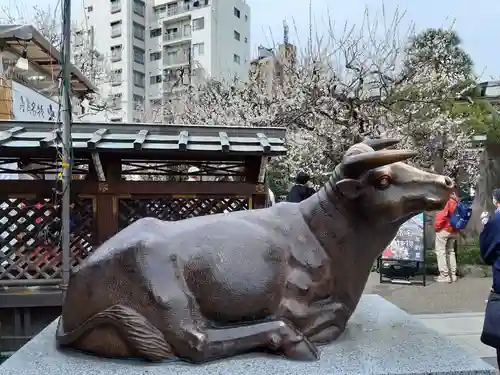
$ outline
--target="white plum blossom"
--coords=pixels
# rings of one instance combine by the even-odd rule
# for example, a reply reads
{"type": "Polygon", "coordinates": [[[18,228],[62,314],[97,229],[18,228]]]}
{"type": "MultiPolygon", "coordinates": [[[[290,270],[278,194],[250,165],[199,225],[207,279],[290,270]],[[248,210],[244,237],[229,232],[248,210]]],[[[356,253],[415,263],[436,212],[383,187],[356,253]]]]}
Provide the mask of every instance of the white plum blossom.
{"type": "Polygon", "coordinates": [[[444,164],[443,173],[455,177],[461,168],[466,170],[469,183],[473,183],[477,174],[478,152],[467,152],[472,134],[464,124],[465,119],[452,114],[449,107],[469,86],[459,87],[471,77],[457,69],[437,69],[435,59],[446,66],[451,66],[446,40],[431,40],[432,58],[419,59],[414,56],[407,40],[400,45],[392,41],[377,41],[369,36],[355,36],[350,35],[335,48],[319,43],[314,50],[303,52],[292,66],[286,66],[282,77],[276,79],[270,92],[268,82],[253,79],[243,84],[226,86],[222,83],[209,80],[202,85],[191,88],[189,94],[180,99],[185,110],[172,114],[176,122],[217,124],[247,126],[275,126],[287,128],[288,155],[275,162],[292,174],[301,168],[316,176],[324,176],[331,172],[349,146],[365,137],[386,136],[401,139],[400,147],[418,151],[418,156],[412,163],[431,170],[437,157],[442,157],[444,164]]]}

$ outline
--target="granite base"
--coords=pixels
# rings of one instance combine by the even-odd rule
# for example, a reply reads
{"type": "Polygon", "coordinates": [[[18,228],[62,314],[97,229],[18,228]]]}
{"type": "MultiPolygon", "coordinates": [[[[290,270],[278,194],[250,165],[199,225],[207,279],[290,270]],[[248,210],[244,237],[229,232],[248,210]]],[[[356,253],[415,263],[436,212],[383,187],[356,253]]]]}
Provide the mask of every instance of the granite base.
{"type": "Polygon", "coordinates": [[[297,362],[278,357],[254,354],[241,356],[202,365],[191,365],[178,362],[172,363],[152,364],[138,361],[101,359],[84,354],[57,350],[55,346],[55,334],[57,321],[54,322],[0,366],[0,375],[34,375],[38,374],[57,375],[158,375],[162,374],[177,375],[266,375],[275,374],[298,375],[310,374],[321,375],[359,375],[363,374],[434,375],[495,375],[496,370],[480,359],[471,355],[455,344],[442,337],[436,332],[425,327],[419,319],[408,314],[378,295],[364,295],[361,300],[342,337],[334,343],[321,348],[321,359],[316,362],[297,362]]]}

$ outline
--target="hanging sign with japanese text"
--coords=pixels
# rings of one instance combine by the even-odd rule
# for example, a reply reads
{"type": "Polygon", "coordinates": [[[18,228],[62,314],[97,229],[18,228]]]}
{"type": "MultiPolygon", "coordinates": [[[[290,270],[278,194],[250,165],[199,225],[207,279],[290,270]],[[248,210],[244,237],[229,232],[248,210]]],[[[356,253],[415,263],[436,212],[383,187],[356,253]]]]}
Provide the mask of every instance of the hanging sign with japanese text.
{"type": "Polygon", "coordinates": [[[55,121],[57,118],[57,114],[59,110],[59,105],[58,103],[23,85],[12,80],[12,104],[13,120],[24,121],[55,121]]]}

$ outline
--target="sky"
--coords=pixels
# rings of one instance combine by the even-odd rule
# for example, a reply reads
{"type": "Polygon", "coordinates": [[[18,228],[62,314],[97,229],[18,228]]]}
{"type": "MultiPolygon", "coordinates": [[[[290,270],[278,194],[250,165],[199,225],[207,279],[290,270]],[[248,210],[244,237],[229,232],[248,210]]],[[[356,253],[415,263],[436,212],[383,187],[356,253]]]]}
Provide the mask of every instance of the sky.
{"type": "MultiPolygon", "coordinates": [[[[351,26],[361,25],[367,8],[370,19],[382,21],[384,12],[386,21],[390,22],[396,11],[405,15],[399,25],[401,35],[405,35],[412,24],[416,32],[431,27],[443,27],[456,29],[463,42],[463,47],[471,56],[475,64],[475,71],[482,80],[500,79],[500,50],[497,45],[500,38],[499,18],[500,12],[500,0],[495,0],[420,0],[312,0],[312,22],[314,35],[327,35],[329,23],[333,23],[336,29],[341,33],[346,23],[351,26]]],[[[283,40],[283,21],[286,20],[289,26],[289,41],[306,48],[309,34],[309,0],[246,0],[251,8],[251,34],[252,56],[256,56],[258,44],[271,47],[283,40]]],[[[83,13],[83,0],[71,0],[74,18],[83,13]]],[[[39,4],[40,0],[15,0],[29,11],[34,4],[39,4]]],[[[59,0],[45,0],[45,4],[57,5],[59,0]]],[[[3,5],[14,0],[1,0],[3,5]]]]}

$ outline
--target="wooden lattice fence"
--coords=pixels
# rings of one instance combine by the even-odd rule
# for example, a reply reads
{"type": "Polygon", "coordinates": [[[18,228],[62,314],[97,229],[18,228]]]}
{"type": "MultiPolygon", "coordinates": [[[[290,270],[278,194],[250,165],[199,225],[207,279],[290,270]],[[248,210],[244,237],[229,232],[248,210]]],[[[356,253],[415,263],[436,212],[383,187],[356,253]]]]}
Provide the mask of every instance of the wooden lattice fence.
{"type": "MultiPolygon", "coordinates": [[[[50,198],[34,200],[5,198],[0,198],[0,284],[5,280],[20,280],[61,279],[62,255],[60,243],[60,202],[55,204],[50,198]]],[[[155,199],[119,199],[118,225],[119,231],[142,217],[154,217],[167,221],[174,221],[197,216],[236,211],[249,209],[249,198],[167,197],[155,199]]],[[[71,254],[71,266],[74,270],[92,251],[94,227],[94,203],[92,199],[79,199],[72,202],[71,215],[71,236],[70,240],[71,254]]]]}
{"type": "MultiPolygon", "coordinates": [[[[45,279],[56,279],[61,278],[62,255],[60,244],[60,205],[51,199],[41,199],[35,200],[3,198],[0,202],[0,285],[2,280],[45,279]]],[[[73,201],[71,211],[71,236],[70,240],[71,252],[71,267],[76,267],[88,256],[92,249],[92,237],[93,203],[91,199],[73,201]]]]}
{"type": "Polygon", "coordinates": [[[246,198],[204,198],[168,197],[157,199],[120,199],[119,210],[119,228],[122,229],[141,218],[148,217],[154,217],[166,221],[175,221],[198,216],[243,210],[249,209],[249,200],[246,198]]]}

